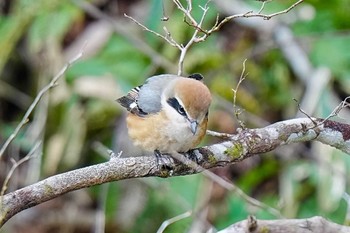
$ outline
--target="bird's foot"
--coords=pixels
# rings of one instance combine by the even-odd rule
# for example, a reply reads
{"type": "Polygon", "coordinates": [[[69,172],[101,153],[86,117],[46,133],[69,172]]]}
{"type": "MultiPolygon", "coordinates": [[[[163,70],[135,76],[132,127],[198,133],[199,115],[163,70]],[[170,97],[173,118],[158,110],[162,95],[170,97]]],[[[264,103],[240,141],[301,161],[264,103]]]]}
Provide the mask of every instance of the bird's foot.
{"type": "Polygon", "coordinates": [[[155,150],[154,153],[154,154],[156,158],[157,168],[161,170],[166,170],[170,172],[173,171],[174,161],[172,157],[170,155],[166,154],[162,154],[159,150],[155,150]]]}
{"type": "Polygon", "coordinates": [[[186,152],[186,154],[187,158],[196,163],[197,164],[199,164],[200,160],[201,159],[197,157],[199,156],[195,153],[195,149],[192,149],[186,152]]]}

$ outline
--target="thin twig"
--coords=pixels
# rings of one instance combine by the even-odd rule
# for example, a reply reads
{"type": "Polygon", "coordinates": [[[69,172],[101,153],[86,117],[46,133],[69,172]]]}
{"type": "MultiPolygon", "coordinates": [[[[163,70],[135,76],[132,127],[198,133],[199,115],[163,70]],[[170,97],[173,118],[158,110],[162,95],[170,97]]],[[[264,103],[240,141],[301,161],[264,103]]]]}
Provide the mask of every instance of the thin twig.
{"type": "Polygon", "coordinates": [[[23,117],[21,121],[17,126],[14,131],[5,142],[1,148],[0,151],[0,159],[10,144],[15,138],[18,134],[22,127],[29,121],[29,117],[32,112],[46,92],[47,92],[52,88],[56,86],[59,79],[66,71],[69,67],[79,59],[81,58],[83,54],[83,50],[82,49],[79,53],[64,66],[51,81],[51,82],[42,89],[41,89],[23,117]]]}
{"type": "Polygon", "coordinates": [[[229,16],[219,22],[219,17],[217,16],[214,26],[209,30],[202,29],[202,25],[209,9],[208,5],[210,2],[210,0],[207,1],[204,7],[199,6],[203,11],[200,21],[196,21],[192,15],[192,4],[191,0],[187,0],[187,8],[178,0],[173,0],[173,2],[176,6],[184,15],[184,22],[195,29],[195,30],[191,38],[186,44],[185,46],[177,42],[172,38],[170,33],[165,27],[163,28],[166,34],[166,36],[152,30],[142,24],[132,17],[125,14],[123,15],[130,19],[142,28],[147,31],[161,38],[167,42],[172,46],[177,47],[180,51],[180,56],[178,62],[178,75],[182,75],[184,68],[184,60],[188,50],[194,43],[199,43],[205,41],[208,36],[212,33],[219,30],[224,24],[233,19],[243,17],[249,18],[250,17],[261,17],[265,19],[269,19],[278,15],[288,13],[292,9],[304,1],[300,0],[288,8],[284,10],[271,14],[267,15],[261,13],[265,6],[265,1],[257,14],[252,11],[246,12],[246,13],[229,16]],[[199,31],[204,34],[202,36],[198,36],[199,31]]]}
{"type": "Polygon", "coordinates": [[[232,90],[234,93],[233,100],[233,104],[234,108],[236,108],[236,104],[237,92],[239,88],[239,87],[243,81],[244,81],[248,74],[245,74],[246,67],[245,63],[246,64],[247,59],[246,58],[243,62],[243,66],[240,77],[235,89],[232,89],[232,90]]]}
{"type": "Polygon", "coordinates": [[[192,215],[192,211],[188,211],[184,213],[169,219],[164,221],[161,225],[159,229],[158,228],[157,233],[161,233],[164,232],[164,231],[169,225],[174,223],[183,219],[191,216],[192,215]]]}
{"type": "Polygon", "coordinates": [[[232,15],[225,18],[217,24],[216,24],[209,30],[207,32],[209,35],[214,32],[219,30],[224,24],[231,20],[238,18],[245,18],[258,17],[268,20],[276,16],[287,13],[300,4],[305,0],[300,0],[298,1],[290,6],[290,7],[286,9],[275,13],[269,14],[253,13],[255,12],[251,11],[245,13],[232,15]]]}
{"type": "Polygon", "coordinates": [[[315,124],[315,128],[317,125],[317,123],[313,120],[311,116],[302,109],[299,102],[297,101],[299,100],[293,99],[298,105],[298,110],[308,118],[315,124]]]}
{"type": "MultiPolygon", "coordinates": [[[[11,168],[6,177],[3,183],[0,195],[0,210],[2,209],[3,201],[4,196],[6,191],[8,187],[9,182],[13,174],[18,167],[25,162],[32,158],[33,155],[37,149],[38,149],[42,142],[40,141],[36,143],[26,156],[19,160],[20,161],[16,161],[13,159],[11,159],[12,164],[13,163],[11,168]]],[[[0,223],[3,220],[1,216],[0,217],[0,223]]]]}
{"type": "Polygon", "coordinates": [[[204,170],[203,173],[205,175],[223,187],[230,191],[232,191],[235,193],[249,204],[253,206],[257,207],[268,212],[276,217],[280,218],[284,218],[280,211],[272,207],[271,207],[264,203],[247,195],[244,191],[237,186],[225,180],[219,176],[212,172],[208,170],[204,170]]]}
{"type": "MultiPolygon", "coordinates": [[[[199,32],[204,32],[205,34],[205,31],[201,28],[204,21],[206,15],[209,9],[208,5],[210,1],[211,0],[208,0],[204,7],[200,7],[203,11],[203,13],[199,22],[197,23],[191,15],[191,11],[187,10],[179,3],[178,8],[183,12],[184,12],[185,17],[189,18],[191,22],[190,26],[192,26],[196,29],[193,34],[191,38],[184,47],[179,50],[181,51],[178,63],[178,75],[181,75],[183,72],[184,60],[188,50],[194,43],[198,43],[203,41],[205,41],[198,38],[197,37],[197,36],[199,32]]],[[[180,1],[174,0],[174,4],[175,3],[180,1]]],[[[191,10],[192,8],[193,7],[189,8],[191,10]]]]}
{"type": "Polygon", "coordinates": [[[279,218],[284,218],[280,211],[262,202],[249,196],[249,195],[245,194],[243,190],[231,183],[225,180],[221,177],[210,171],[205,169],[193,161],[187,158],[183,155],[177,152],[172,152],[171,155],[172,157],[186,165],[198,171],[202,171],[205,176],[206,176],[224,188],[235,193],[244,200],[248,203],[253,206],[255,206],[266,211],[271,214],[279,218]]]}
{"type": "Polygon", "coordinates": [[[171,45],[178,48],[179,49],[181,49],[180,45],[175,42],[175,41],[171,39],[170,40],[168,35],[171,35],[167,33],[167,36],[165,36],[154,31],[150,29],[132,17],[126,14],[124,14],[125,17],[131,20],[143,29],[148,32],[152,33],[158,37],[159,37],[163,39],[169,43],[171,45]]]}
{"type": "Polygon", "coordinates": [[[92,17],[109,23],[112,27],[115,32],[124,37],[134,46],[141,52],[151,58],[153,63],[166,69],[171,71],[175,70],[174,68],[174,64],[165,57],[159,53],[148,44],[141,38],[133,33],[129,30],[127,25],[120,20],[116,20],[115,18],[111,17],[99,9],[88,1],[82,0],[73,0],[71,1],[83,10],[92,17]]]}
{"type": "Polygon", "coordinates": [[[255,14],[254,18],[255,17],[262,17],[267,20],[271,19],[271,18],[282,14],[286,14],[287,13],[298,5],[302,3],[305,0],[299,0],[299,1],[293,4],[288,8],[284,10],[274,13],[267,15],[259,14],[255,14]]]}
{"type": "Polygon", "coordinates": [[[264,1],[262,4],[262,5],[259,11],[258,12],[259,15],[263,10],[265,7],[266,2],[264,1]]]}
{"type": "Polygon", "coordinates": [[[332,112],[326,119],[328,119],[332,117],[337,116],[340,112],[341,110],[347,107],[350,107],[350,103],[347,101],[350,100],[350,96],[346,97],[332,112]]]}
{"type": "Polygon", "coordinates": [[[272,0],[266,0],[268,1],[263,1],[262,5],[259,11],[258,12],[259,15],[264,9],[265,7],[265,4],[271,1],[272,0]]]}
{"type": "Polygon", "coordinates": [[[165,26],[164,25],[163,29],[166,34],[166,38],[170,41],[171,41],[171,43],[175,44],[175,48],[176,47],[180,50],[181,50],[183,46],[179,44],[175,41],[171,35],[171,34],[165,26]]]}
{"type": "Polygon", "coordinates": [[[342,101],[341,102],[331,113],[332,114],[328,114],[330,115],[328,116],[320,123],[318,124],[322,124],[326,121],[333,117],[337,116],[340,112],[342,109],[350,107],[350,103],[348,101],[350,100],[350,96],[347,97],[342,101]]]}
{"type": "Polygon", "coordinates": [[[342,101],[341,102],[328,116],[318,123],[313,120],[312,117],[303,110],[300,105],[296,99],[292,99],[298,103],[298,110],[308,118],[314,123],[314,127],[313,128],[317,127],[325,123],[329,119],[339,115],[339,114],[342,109],[350,107],[350,103],[347,101],[350,100],[350,96],[348,96],[342,101]]]}
{"type": "Polygon", "coordinates": [[[111,158],[111,154],[110,151],[112,151],[112,156],[115,156],[114,152],[109,148],[107,147],[99,141],[94,141],[92,144],[92,149],[102,157],[107,160],[111,158]]]}
{"type": "Polygon", "coordinates": [[[245,128],[244,124],[239,118],[240,113],[241,115],[241,110],[237,108],[236,104],[237,94],[239,88],[242,82],[244,81],[248,74],[245,74],[246,67],[245,63],[246,64],[247,59],[246,58],[243,62],[243,66],[241,74],[238,82],[235,89],[232,89],[233,93],[234,93],[233,100],[233,107],[235,116],[238,121],[241,128],[245,128]]]}
{"type": "Polygon", "coordinates": [[[210,130],[208,130],[207,129],[206,134],[214,137],[224,138],[222,139],[228,139],[232,138],[233,135],[231,134],[225,133],[221,133],[210,130]]]}
{"type": "Polygon", "coordinates": [[[169,20],[169,16],[166,16],[164,2],[164,0],[162,0],[162,16],[161,21],[168,21],[169,20]]]}
{"type": "MultiPolygon", "coordinates": [[[[0,194],[1,198],[4,195],[8,187],[8,184],[15,170],[23,163],[31,159],[34,153],[39,147],[41,145],[41,141],[38,141],[34,146],[25,157],[24,157],[18,161],[16,161],[13,159],[11,159],[12,163],[13,163],[11,168],[6,177],[3,183],[2,188],[0,194]]],[[[0,199],[0,207],[2,202],[0,199]]]]}

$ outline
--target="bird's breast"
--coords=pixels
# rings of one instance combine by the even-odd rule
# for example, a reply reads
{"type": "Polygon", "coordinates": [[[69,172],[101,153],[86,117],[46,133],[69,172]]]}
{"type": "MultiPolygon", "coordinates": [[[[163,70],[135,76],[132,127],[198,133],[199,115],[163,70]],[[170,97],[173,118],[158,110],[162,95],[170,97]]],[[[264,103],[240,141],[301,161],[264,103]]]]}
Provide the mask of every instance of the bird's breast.
{"type": "Polygon", "coordinates": [[[191,149],[197,146],[205,134],[205,130],[200,129],[194,136],[189,127],[187,123],[178,123],[174,124],[167,118],[165,114],[160,113],[158,114],[152,114],[145,117],[141,117],[131,114],[129,114],[127,118],[128,132],[135,145],[140,147],[145,150],[150,151],[158,150],[164,153],[169,152],[175,151],[180,152],[186,152],[191,149]]]}

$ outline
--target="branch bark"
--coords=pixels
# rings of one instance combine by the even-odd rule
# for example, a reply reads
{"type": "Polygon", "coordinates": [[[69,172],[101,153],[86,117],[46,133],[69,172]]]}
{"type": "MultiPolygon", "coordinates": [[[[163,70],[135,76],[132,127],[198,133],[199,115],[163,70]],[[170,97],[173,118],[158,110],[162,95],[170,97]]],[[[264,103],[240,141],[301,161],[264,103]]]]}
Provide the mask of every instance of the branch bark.
{"type": "Polygon", "coordinates": [[[319,233],[328,233],[332,232],[343,233],[350,233],[350,227],[344,226],[328,221],[321,217],[317,216],[312,218],[304,219],[294,219],[272,220],[257,220],[253,218],[249,218],[245,220],[238,222],[217,233],[255,233],[260,232],[279,233],[283,232],[288,233],[288,232],[299,233],[303,233],[307,232],[312,233],[312,232],[319,233]]]}
{"type": "Polygon", "coordinates": [[[108,182],[139,177],[147,177],[152,176],[165,177],[195,174],[211,168],[239,162],[253,155],[267,152],[286,144],[316,140],[337,148],[350,155],[350,125],[329,120],[325,120],[313,118],[300,118],[275,123],[266,127],[257,129],[242,129],[238,133],[227,138],[223,142],[216,144],[196,149],[190,154],[184,156],[195,161],[200,166],[192,166],[170,158],[171,164],[166,164],[171,167],[166,169],[157,165],[156,157],[151,156],[147,157],[135,157],[121,158],[114,156],[107,162],[71,171],[53,176],[31,185],[15,191],[0,197],[0,227],[14,215],[21,211],[52,199],[68,192],[108,182]]]}

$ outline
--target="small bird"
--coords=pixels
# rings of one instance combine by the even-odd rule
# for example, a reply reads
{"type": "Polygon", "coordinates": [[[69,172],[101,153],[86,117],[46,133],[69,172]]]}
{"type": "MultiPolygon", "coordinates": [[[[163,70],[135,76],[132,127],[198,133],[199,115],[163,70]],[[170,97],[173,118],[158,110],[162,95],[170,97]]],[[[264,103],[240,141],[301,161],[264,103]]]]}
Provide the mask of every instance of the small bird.
{"type": "Polygon", "coordinates": [[[202,82],[203,77],[199,74],[195,74],[185,77],[169,74],[164,74],[150,77],[146,80],[145,84],[134,88],[126,95],[116,100],[129,112],[126,120],[129,134],[135,145],[147,151],[153,151],[158,160],[162,153],[181,152],[186,152],[196,147],[201,141],[206,133],[208,117],[208,110],[211,103],[211,95],[209,90],[206,85],[202,82]]]}

